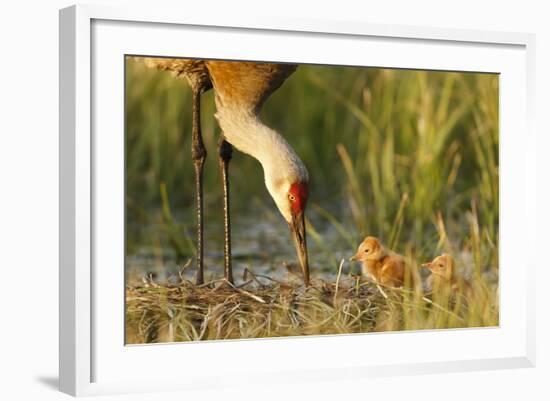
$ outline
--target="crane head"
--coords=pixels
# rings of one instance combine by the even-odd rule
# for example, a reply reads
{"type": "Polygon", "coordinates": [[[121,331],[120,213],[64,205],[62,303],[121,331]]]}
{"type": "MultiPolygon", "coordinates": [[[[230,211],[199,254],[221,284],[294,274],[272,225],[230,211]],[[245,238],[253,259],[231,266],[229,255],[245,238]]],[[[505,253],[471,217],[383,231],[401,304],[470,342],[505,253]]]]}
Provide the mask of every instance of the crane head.
{"type": "Polygon", "coordinates": [[[287,195],[290,213],[290,218],[288,222],[296,249],[303,275],[305,284],[309,286],[309,270],[306,238],[305,217],[305,209],[307,204],[308,194],[308,182],[296,182],[292,184],[288,190],[287,195]]]}
{"type": "Polygon", "coordinates": [[[359,261],[364,262],[370,260],[378,260],[384,256],[385,252],[384,248],[380,242],[376,237],[368,236],[363,241],[359,246],[356,254],[351,257],[349,261],[359,261]]]}
{"type": "Polygon", "coordinates": [[[451,255],[447,254],[442,254],[434,259],[432,262],[422,264],[422,267],[430,270],[434,274],[448,278],[452,277],[454,270],[454,261],[451,255]]]}

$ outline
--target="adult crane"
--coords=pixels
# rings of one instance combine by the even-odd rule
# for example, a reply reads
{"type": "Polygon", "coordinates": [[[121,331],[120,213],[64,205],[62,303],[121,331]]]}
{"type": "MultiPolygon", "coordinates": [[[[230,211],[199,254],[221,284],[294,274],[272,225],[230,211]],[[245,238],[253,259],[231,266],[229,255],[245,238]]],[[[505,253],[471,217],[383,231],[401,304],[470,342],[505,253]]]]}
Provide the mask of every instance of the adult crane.
{"type": "Polygon", "coordinates": [[[148,66],[162,70],[171,71],[174,76],[186,78],[192,90],[192,157],[195,175],[197,227],[197,283],[202,284],[204,280],[203,265],[203,190],[202,186],[203,168],[207,153],[202,138],[200,122],[200,106],[201,94],[213,87],[217,111],[215,115],[222,130],[218,144],[218,157],[222,180],[224,216],[224,276],[228,282],[233,283],[231,259],[231,244],[228,167],[232,156],[232,146],[258,160],[263,167],[265,183],[267,189],[290,228],[296,249],[305,284],[309,286],[309,269],[304,215],[308,197],[308,185],[309,179],[306,167],[293,149],[279,133],[263,124],[259,117],[259,113],[266,100],[296,69],[297,65],[287,64],[164,58],[144,58],[145,62],[148,66]]]}

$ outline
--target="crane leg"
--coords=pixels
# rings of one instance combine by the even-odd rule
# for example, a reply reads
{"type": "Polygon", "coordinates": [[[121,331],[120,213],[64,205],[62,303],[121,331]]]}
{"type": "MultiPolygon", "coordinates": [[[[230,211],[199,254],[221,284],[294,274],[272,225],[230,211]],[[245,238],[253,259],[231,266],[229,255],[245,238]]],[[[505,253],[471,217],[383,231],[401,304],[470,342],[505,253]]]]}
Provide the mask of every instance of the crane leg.
{"type": "Polygon", "coordinates": [[[192,114],[192,157],[194,169],[196,196],[197,237],[197,266],[196,283],[199,285],[204,283],[203,258],[204,254],[203,245],[203,168],[207,153],[202,138],[200,115],[200,109],[201,93],[203,88],[199,85],[192,85],[192,103],[193,107],[192,114]]]}
{"type": "Polygon", "coordinates": [[[227,142],[222,134],[220,137],[218,145],[218,151],[220,171],[222,180],[223,198],[224,224],[224,276],[227,281],[232,284],[234,283],[232,270],[231,257],[231,241],[230,218],[229,180],[228,171],[229,163],[232,157],[232,145],[227,142]]]}

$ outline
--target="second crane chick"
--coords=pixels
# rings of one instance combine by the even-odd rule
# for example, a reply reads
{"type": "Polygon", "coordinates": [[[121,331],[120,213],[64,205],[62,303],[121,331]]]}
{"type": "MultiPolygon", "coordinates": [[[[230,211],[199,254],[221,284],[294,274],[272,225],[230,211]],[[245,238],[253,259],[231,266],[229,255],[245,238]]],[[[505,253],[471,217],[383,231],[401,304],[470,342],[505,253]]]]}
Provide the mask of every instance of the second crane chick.
{"type": "Polygon", "coordinates": [[[377,283],[392,287],[398,287],[403,285],[405,272],[405,263],[404,258],[400,255],[387,252],[381,243],[376,237],[368,236],[364,240],[359,246],[356,254],[350,258],[350,261],[358,261],[362,262],[362,274],[372,279],[377,283]]]}
{"type": "Polygon", "coordinates": [[[438,256],[431,262],[422,264],[422,267],[427,268],[431,273],[428,277],[426,283],[426,290],[429,292],[440,292],[446,290],[451,290],[453,294],[460,290],[467,292],[471,291],[471,287],[468,281],[456,274],[454,260],[452,256],[448,254],[443,254],[438,256]]]}

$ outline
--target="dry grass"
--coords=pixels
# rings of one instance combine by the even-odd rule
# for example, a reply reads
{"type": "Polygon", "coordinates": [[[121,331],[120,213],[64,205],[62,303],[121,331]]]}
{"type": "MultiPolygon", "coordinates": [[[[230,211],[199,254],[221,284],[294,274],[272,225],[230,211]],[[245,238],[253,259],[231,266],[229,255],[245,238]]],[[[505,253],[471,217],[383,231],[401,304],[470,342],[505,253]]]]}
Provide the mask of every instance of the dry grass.
{"type": "Polygon", "coordinates": [[[400,289],[384,288],[355,276],[348,275],[333,282],[317,280],[307,289],[296,280],[292,280],[287,283],[276,282],[266,277],[259,278],[250,273],[246,282],[237,288],[220,279],[198,287],[184,278],[178,285],[160,285],[150,280],[138,287],[127,287],[126,339],[128,344],[273,337],[374,332],[388,331],[493,326],[498,325],[498,297],[495,285],[489,285],[482,279],[466,290],[460,290],[456,293],[424,294],[420,285],[413,289],[400,289]]]}

